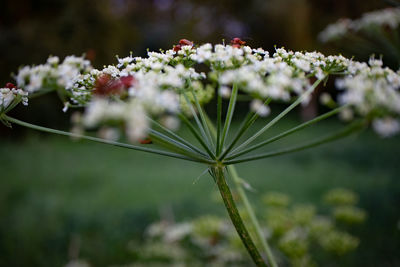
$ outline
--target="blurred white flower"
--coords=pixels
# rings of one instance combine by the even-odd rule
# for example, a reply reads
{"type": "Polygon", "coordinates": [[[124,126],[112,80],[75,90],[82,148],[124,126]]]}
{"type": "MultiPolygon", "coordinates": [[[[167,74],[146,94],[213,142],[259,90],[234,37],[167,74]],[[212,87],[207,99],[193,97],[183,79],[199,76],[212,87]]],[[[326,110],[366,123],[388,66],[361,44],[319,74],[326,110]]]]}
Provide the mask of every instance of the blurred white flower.
{"type": "Polygon", "coordinates": [[[373,128],[380,136],[385,137],[390,137],[396,134],[400,131],[400,121],[389,117],[386,118],[382,119],[375,119],[372,123],[373,128]]]}
{"type": "Polygon", "coordinates": [[[254,112],[258,114],[259,116],[264,117],[268,116],[270,113],[270,108],[264,104],[261,100],[257,99],[254,99],[250,104],[250,109],[254,112]]]}

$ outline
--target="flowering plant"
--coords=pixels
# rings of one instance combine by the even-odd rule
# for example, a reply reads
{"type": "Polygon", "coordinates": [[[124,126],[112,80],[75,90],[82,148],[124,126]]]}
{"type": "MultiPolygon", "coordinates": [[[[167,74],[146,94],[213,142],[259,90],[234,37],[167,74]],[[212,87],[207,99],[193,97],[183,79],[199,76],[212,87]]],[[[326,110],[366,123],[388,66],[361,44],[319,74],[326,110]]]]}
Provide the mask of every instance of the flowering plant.
{"type": "Polygon", "coordinates": [[[259,266],[278,266],[263,234],[244,190],[247,184],[239,176],[233,164],[267,158],[306,149],[344,137],[371,125],[378,134],[384,137],[392,136],[400,131],[399,117],[400,113],[400,73],[382,66],[382,60],[371,58],[368,63],[359,62],[340,56],[326,56],[318,52],[292,52],[279,47],[272,55],[260,48],[254,49],[245,45],[245,41],[235,38],[228,44],[204,44],[196,47],[191,41],[183,39],[173,48],[166,51],[149,52],[146,58],[130,56],[118,59],[118,63],[99,69],[92,68],[90,62],[81,57],[69,56],[61,64],[58,57],[50,57],[44,65],[22,67],[15,77],[16,85],[8,84],[0,90],[0,120],[7,125],[13,123],[51,133],[59,134],[205,164],[218,187],[227,210],[240,238],[253,260],[259,266]],[[7,113],[20,102],[27,104],[29,98],[56,91],[64,103],[64,111],[70,108],[84,108],[84,113],[74,113],[72,132],[67,132],[35,125],[10,117],[7,113]],[[266,140],[259,140],[262,135],[297,106],[308,102],[312,94],[320,84],[336,76],[337,95],[321,94],[321,101],[332,110],[266,140]],[[251,152],[337,114],[346,121],[352,121],[349,125],[338,131],[296,146],[258,154],[251,152]],[[254,227],[261,252],[246,227],[237,208],[226,180],[229,175],[254,227]],[[271,101],[290,103],[285,109],[256,132],[245,139],[245,134],[258,118],[269,115],[271,101]],[[237,131],[232,131],[231,124],[236,104],[239,98],[250,99],[250,110],[237,131]],[[175,132],[181,123],[185,124],[196,139],[198,144],[185,139],[175,132]],[[216,97],[217,113],[215,121],[210,118],[203,107],[216,97]],[[223,115],[223,99],[229,99],[225,117],[223,115]],[[99,137],[84,134],[91,130],[96,131],[99,137]],[[125,139],[131,143],[120,142],[125,139]]]}

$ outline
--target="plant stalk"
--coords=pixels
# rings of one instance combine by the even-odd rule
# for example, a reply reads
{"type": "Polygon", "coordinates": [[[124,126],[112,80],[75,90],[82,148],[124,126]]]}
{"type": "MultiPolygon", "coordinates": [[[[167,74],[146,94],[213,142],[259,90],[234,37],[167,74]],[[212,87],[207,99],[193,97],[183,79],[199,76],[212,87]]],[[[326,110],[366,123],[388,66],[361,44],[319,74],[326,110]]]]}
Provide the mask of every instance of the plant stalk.
{"type": "MultiPolygon", "coordinates": [[[[234,182],[235,188],[241,199],[243,203],[245,210],[249,214],[250,220],[256,230],[256,234],[262,246],[264,252],[267,257],[268,263],[272,267],[278,267],[278,266],[269,246],[267,241],[264,237],[253,208],[252,207],[248,199],[245,191],[243,185],[234,165],[227,166],[229,172],[234,182]]],[[[206,117],[211,132],[214,136],[218,133],[215,128],[210,119],[206,117]]]]}
{"type": "Polygon", "coordinates": [[[238,211],[230,190],[228,185],[227,185],[224,173],[224,167],[216,166],[218,167],[213,167],[212,172],[225,206],[227,210],[233,224],[234,224],[235,228],[247,250],[254,262],[258,266],[267,266],[260,254],[258,250],[248,232],[238,211]]]}
{"type": "Polygon", "coordinates": [[[258,238],[261,244],[262,248],[266,255],[269,264],[273,267],[279,267],[275,259],[270,247],[267,242],[266,238],[264,236],[254,211],[248,199],[244,189],[242,185],[242,181],[238,174],[234,165],[230,165],[227,167],[231,176],[238,194],[243,204],[245,209],[249,216],[249,218],[255,229],[257,238],[258,238]]]}

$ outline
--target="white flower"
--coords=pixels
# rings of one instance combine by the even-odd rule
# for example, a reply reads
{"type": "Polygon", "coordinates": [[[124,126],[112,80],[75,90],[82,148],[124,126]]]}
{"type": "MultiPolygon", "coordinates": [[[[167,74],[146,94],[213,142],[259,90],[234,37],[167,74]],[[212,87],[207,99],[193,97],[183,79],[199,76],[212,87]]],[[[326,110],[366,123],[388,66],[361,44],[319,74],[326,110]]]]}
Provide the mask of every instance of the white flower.
{"type": "Polygon", "coordinates": [[[83,117],[83,122],[85,126],[90,128],[95,126],[103,119],[105,111],[106,111],[107,107],[107,101],[104,99],[97,98],[99,99],[95,99],[91,102],[89,104],[85,111],[85,113],[83,117]]]}
{"type": "Polygon", "coordinates": [[[201,46],[196,50],[196,54],[191,55],[191,59],[198,62],[198,63],[202,63],[206,61],[211,59],[212,55],[212,45],[208,43],[201,46]]]}
{"type": "Polygon", "coordinates": [[[341,19],[335,23],[329,25],[320,33],[318,37],[320,41],[325,42],[333,41],[342,37],[350,32],[371,31],[369,30],[378,27],[388,27],[392,29],[396,29],[400,23],[400,8],[387,8],[385,9],[366,13],[360,18],[355,20],[345,19],[341,19]]]}
{"type": "Polygon", "coordinates": [[[293,62],[297,67],[306,72],[310,71],[311,68],[310,63],[310,62],[303,59],[299,59],[295,58],[294,60],[293,58],[293,62]]]}
{"type": "Polygon", "coordinates": [[[20,89],[0,88],[0,113],[4,111],[15,101],[22,102],[24,106],[28,104],[28,99],[27,97],[28,93],[20,89]]]}
{"type": "Polygon", "coordinates": [[[354,114],[352,110],[350,108],[346,108],[342,110],[339,114],[340,119],[342,119],[344,121],[350,121],[354,118],[354,114]]]}
{"type": "Polygon", "coordinates": [[[178,241],[180,240],[190,233],[191,233],[192,229],[192,224],[190,223],[180,223],[171,226],[165,231],[164,240],[169,243],[178,241]]]}
{"type": "Polygon", "coordinates": [[[376,58],[371,57],[369,60],[368,64],[372,67],[382,67],[383,64],[382,60],[374,59],[376,58]]]}
{"type": "Polygon", "coordinates": [[[126,132],[128,137],[130,141],[135,142],[146,137],[147,135],[148,130],[150,126],[145,111],[141,105],[137,105],[133,102],[129,107],[125,116],[126,118],[126,132]]]}
{"type": "Polygon", "coordinates": [[[400,124],[399,120],[394,119],[390,117],[386,117],[388,118],[380,119],[375,119],[372,123],[373,128],[380,136],[385,137],[390,137],[396,134],[400,131],[400,124]]]}
{"type": "Polygon", "coordinates": [[[327,105],[333,101],[333,100],[330,94],[325,92],[321,94],[320,97],[320,101],[323,105],[327,105]]]}
{"type": "Polygon", "coordinates": [[[15,96],[11,89],[5,88],[1,88],[0,91],[0,110],[3,110],[7,108],[12,102],[15,98],[15,96]]]}
{"type": "Polygon", "coordinates": [[[178,129],[180,124],[180,120],[177,117],[169,115],[165,115],[167,116],[162,117],[160,121],[161,121],[161,124],[171,130],[176,130],[178,129]]]}
{"type": "Polygon", "coordinates": [[[318,68],[316,69],[316,73],[315,75],[318,80],[323,80],[326,76],[326,74],[321,70],[323,69],[318,68]]]}
{"type": "Polygon", "coordinates": [[[319,34],[318,39],[323,42],[329,42],[329,41],[337,39],[346,34],[351,26],[351,20],[349,19],[340,19],[340,20],[333,24],[328,25],[323,31],[319,34]]]}
{"type": "Polygon", "coordinates": [[[128,56],[130,57],[121,58],[123,59],[118,58],[118,63],[117,67],[120,68],[124,66],[126,66],[135,60],[133,58],[132,56],[128,56]]]}
{"type": "Polygon", "coordinates": [[[179,97],[174,92],[170,91],[162,91],[159,95],[157,99],[158,104],[159,106],[164,108],[167,111],[171,113],[177,113],[179,110],[179,97]]]}
{"type": "Polygon", "coordinates": [[[400,9],[398,8],[386,8],[386,9],[365,13],[360,19],[353,21],[352,26],[353,30],[358,30],[366,28],[372,26],[370,25],[384,26],[388,26],[393,29],[397,27],[399,25],[400,21],[400,9]]]}
{"type": "Polygon", "coordinates": [[[270,108],[264,104],[261,100],[257,99],[254,99],[250,104],[250,109],[254,112],[258,114],[259,116],[264,117],[268,116],[270,113],[270,108]]]}
{"type": "Polygon", "coordinates": [[[81,57],[71,56],[67,56],[61,64],[59,64],[59,57],[49,57],[46,64],[35,66],[26,66],[20,69],[18,73],[15,77],[18,87],[21,88],[31,94],[43,89],[48,90],[64,89],[72,91],[72,89],[77,79],[81,74],[89,72],[91,69],[90,62],[81,57]]]}
{"type": "Polygon", "coordinates": [[[231,88],[227,86],[221,86],[219,90],[219,92],[223,98],[230,98],[231,94],[231,88]]]}
{"type": "Polygon", "coordinates": [[[47,63],[52,65],[54,64],[58,64],[59,62],[59,57],[55,56],[51,57],[49,57],[47,61],[47,63]]]}
{"type": "Polygon", "coordinates": [[[104,68],[102,72],[110,75],[113,77],[118,77],[120,73],[120,70],[116,67],[112,65],[110,65],[105,68],[104,68]]]}
{"type": "Polygon", "coordinates": [[[117,129],[108,127],[102,127],[98,132],[98,137],[104,139],[114,141],[118,140],[120,137],[120,133],[117,129]]]}

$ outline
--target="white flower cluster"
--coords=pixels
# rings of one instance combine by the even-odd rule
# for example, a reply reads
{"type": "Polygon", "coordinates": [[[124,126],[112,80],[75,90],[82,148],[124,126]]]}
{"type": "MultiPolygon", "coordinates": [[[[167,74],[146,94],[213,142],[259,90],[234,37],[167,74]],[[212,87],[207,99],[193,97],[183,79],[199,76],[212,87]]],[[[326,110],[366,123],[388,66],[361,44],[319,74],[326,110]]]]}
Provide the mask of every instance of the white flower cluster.
{"type": "Polygon", "coordinates": [[[363,16],[359,19],[353,22],[353,27],[355,30],[359,30],[368,27],[372,25],[380,25],[387,26],[393,29],[397,28],[400,23],[400,9],[398,8],[386,8],[386,9],[370,12],[363,14],[363,16]]]}
{"type": "MultiPolygon", "coordinates": [[[[258,50],[253,54],[247,55],[247,61],[235,68],[229,68],[219,72],[219,82],[222,86],[220,92],[225,95],[229,95],[229,91],[227,85],[237,84],[241,90],[263,99],[270,97],[275,100],[290,101],[293,95],[300,95],[310,87],[309,78],[313,76],[321,80],[330,74],[335,74],[341,72],[346,69],[351,61],[341,56],[329,56],[327,57],[320,53],[316,52],[298,52],[288,51],[283,48],[278,48],[271,58],[268,54],[258,50]]],[[[307,102],[307,97],[304,102],[307,102]]]]}
{"type": "MultiPolygon", "coordinates": [[[[267,116],[270,112],[270,108],[264,104],[265,100],[291,101],[294,97],[302,96],[303,103],[306,103],[312,88],[311,81],[327,79],[331,75],[342,75],[342,79],[338,80],[337,87],[342,90],[338,97],[338,105],[349,105],[340,116],[351,120],[355,115],[366,117],[373,122],[373,126],[382,136],[388,136],[398,131],[399,125],[393,122],[400,114],[400,74],[383,67],[381,60],[371,59],[369,64],[354,61],[341,56],[326,56],[318,52],[296,52],[279,48],[271,55],[262,49],[252,49],[237,38],[236,44],[228,45],[216,45],[206,44],[196,47],[192,45],[190,41],[184,40],[177,46],[167,51],[149,52],[145,58],[130,56],[118,59],[117,65],[110,65],[100,70],[91,68],[89,62],[82,58],[68,57],[60,65],[57,57],[51,57],[46,64],[33,67],[23,67],[17,77],[18,86],[31,93],[47,86],[60,88],[71,101],[66,106],[87,106],[79,125],[86,128],[104,129],[106,127],[123,132],[132,142],[146,138],[151,125],[150,118],[158,120],[170,129],[178,126],[176,115],[181,112],[188,115],[189,105],[197,100],[202,105],[210,101],[216,89],[224,97],[229,97],[235,85],[242,94],[248,94],[254,98],[250,103],[250,109],[261,116],[267,116]]],[[[324,102],[337,105],[331,96],[324,94],[324,102]]],[[[114,137],[120,134],[105,134],[114,137]]]]}
{"type": "Polygon", "coordinates": [[[392,29],[396,29],[400,23],[400,8],[385,8],[387,9],[379,10],[363,14],[363,16],[357,20],[343,19],[338,20],[337,22],[329,25],[319,34],[319,39],[323,42],[328,42],[336,40],[342,37],[350,32],[356,32],[360,31],[367,30],[371,27],[381,26],[388,27],[392,29]]]}
{"type": "MultiPolygon", "coordinates": [[[[230,45],[226,45],[218,44],[213,47],[211,44],[207,43],[207,44],[202,45],[195,50],[193,54],[190,55],[190,59],[191,59],[197,63],[205,63],[211,66],[213,70],[221,70],[235,68],[251,62],[256,62],[262,59],[261,53],[253,53],[252,49],[248,46],[244,46],[240,48],[235,47],[230,45]]],[[[267,55],[269,53],[263,53],[267,55]]]]}
{"type": "Polygon", "coordinates": [[[342,117],[346,119],[351,119],[355,113],[360,116],[373,119],[373,127],[377,133],[384,137],[393,135],[400,130],[399,121],[393,118],[400,116],[400,75],[388,68],[382,68],[382,61],[371,58],[368,64],[355,62],[348,68],[354,71],[353,75],[349,75],[344,78],[336,80],[336,86],[343,91],[338,95],[338,101],[340,105],[349,105],[348,109],[343,111],[342,117]]]}
{"type": "MultiPolygon", "coordinates": [[[[116,66],[111,65],[101,70],[92,70],[91,74],[79,76],[75,81],[76,89],[71,89],[77,99],[84,95],[85,101],[90,101],[83,120],[86,127],[92,127],[111,120],[124,121],[125,125],[130,125],[128,111],[133,105],[141,105],[139,115],[143,117],[142,122],[146,121],[146,117],[154,116],[161,117],[165,114],[172,115],[188,109],[186,98],[194,102],[192,91],[201,103],[207,103],[211,99],[216,84],[220,88],[219,92],[225,97],[230,95],[232,86],[237,85],[240,91],[251,95],[255,98],[250,104],[250,109],[261,116],[267,116],[270,112],[269,107],[263,104],[263,100],[269,97],[274,100],[289,101],[295,96],[301,95],[310,88],[309,78],[313,76],[321,80],[331,74],[342,72],[352,64],[350,60],[340,56],[326,56],[317,52],[307,53],[288,51],[282,48],[276,50],[273,56],[260,48],[256,50],[247,46],[235,47],[231,45],[217,45],[205,44],[195,48],[191,46],[181,46],[179,51],[169,50],[162,52],[148,52],[148,58],[133,57],[119,58],[116,66]],[[88,95],[95,95],[100,86],[98,80],[105,75],[109,76],[105,91],[109,90],[113,97],[105,99],[97,97],[87,98],[88,95]],[[135,80],[124,88],[123,93],[118,89],[117,100],[111,91],[115,89],[113,84],[124,78],[131,77],[135,80]],[[202,64],[208,66],[210,70],[206,73],[196,71],[196,67],[202,64]],[[115,109],[114,105],[121,105],[120,109],[115,109]]],[[[149,123],[136,123],[136,128],[140,128],[140,134],[128,135],[134,138],[143,138],[148,130],[149,123]]]]}
{"type": "Polygon", "coordinates": [[[61,64],[58,57],[49,57],[46,64],[34,66],[25,66],[21,68],[15,78],[17,83],[18,88],[22,88],[30,94],[42,90],[53,90],[57,88],[65,89],[66,88],[71,87],[74,80],[78,75],[89,72],[91,68],[90,61],[86,60],[83,57],[67,56],[61,64]]]}
{"type": "Polygon", "coordinates": [[[21,102],[25,105],[29,104],[28,103],[28,99],[27,97],[28,93],[20,89],[12,88],[0,88],[0,114],[5,113],[14,106],[20,102],[21,102]]]}
{"type": "Polygon", "coordinates": [[[113,122],[124,126],[127,137],[134,142],[146,137],[150,126],[149,117],[160,118],[160,122],[169,128],[175,129],[178,124],[174,115],[181,111],[184,100],[181,93],[185,92],[188,98],[192,99],[191,89],[193,91],[201,103],[207,102],[213,96],[209,89],[205,89],[202,82],[207,76],[203,73],[199,73],[193,68],[183,66],[191,52],[192,46],[183,46],[180,51],[169,50],[165,52],[148,52],[148,58],[133,57],[119,58],[116,66],[111,65],[101,70],[92,70],[90,74],[77,76],[72,87],[68,88],[73,94],[72,99],[73,103],[88,105],[83,117],[83,126],[92,128],[113,122]]]}
{"type": "MultiPolygon", "coordinates": [[[[127,137],[133,142],[146,137],[149,126],[149,122],[146,116],[146,113],[143,106],[136,104],[135,101],[123,102],[112,102],[103,98],[94,98],[88,105],[82,119],[83,125],[89,128],[96,127],[101,124],[116,125],[124,125],[127,137]]],[[[106,136],[106,138],[111,139],[118,138],[119,136],[118,130],[116,135],[106,136]]]]}

